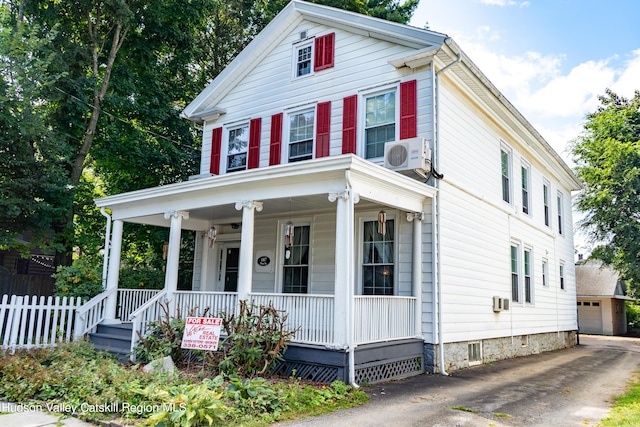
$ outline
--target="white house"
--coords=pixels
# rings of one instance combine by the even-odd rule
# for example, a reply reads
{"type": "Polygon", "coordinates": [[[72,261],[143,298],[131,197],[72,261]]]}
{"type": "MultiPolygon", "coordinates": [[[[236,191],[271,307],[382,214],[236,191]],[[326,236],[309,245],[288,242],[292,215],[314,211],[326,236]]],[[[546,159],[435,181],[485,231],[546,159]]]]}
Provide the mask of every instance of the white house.
{"type": "Polygon", "coordinates": [[[291,327],[300,327],[281,370],[325,381],[336,379],[373,382],[428,371],[442,372],[490,361],[575,345],[577,325],[571,202],[571,192],[580,188],[580,183],[554,150],[447,35],[328,7],[293,0],[183,112],[184,117],[199,124],[203,132],[201,174],[184,182],[96,199],[98,207],[110,209],[109,230],[111,241],[106,292],[85,313],[101,312],[85,327],[92,328],[100,321],[132,320],[137,330],[156,316],[158,301],[169,300],[173,307],[207,307],[230,310],[241,298],[286,309],[291,327]],[[129,298],[117,286],[123,223],[153,224],[170,228],[165,289],[131,314],[122,311],[129,298]],[[195,273],[191,292],[176,291],[181,230],[196,231],[195,273]]]}

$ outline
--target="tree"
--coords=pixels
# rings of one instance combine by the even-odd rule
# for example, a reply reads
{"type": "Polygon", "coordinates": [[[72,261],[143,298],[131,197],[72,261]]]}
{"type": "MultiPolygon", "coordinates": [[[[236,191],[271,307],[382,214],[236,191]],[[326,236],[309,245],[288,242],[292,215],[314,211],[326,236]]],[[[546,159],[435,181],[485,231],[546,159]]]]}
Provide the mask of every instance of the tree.
{"type": "Polygon", "coordinates": [[[640,189],[640,91],[636,91],[635,96],[630,99],[626,99],[609,90],[600,99],[601,104],[595,112],[588,115],[583,132],[574,143],[572,151],[576,165],[576,174],[584,184],[584,190],[576,197],[577,208],[586,215],[581,225],[593,240],[601,243],[593,251],[592,256],[601,260],[617,269],[637,295],[640,289],[640,198],[638,193],[640,189]]]}

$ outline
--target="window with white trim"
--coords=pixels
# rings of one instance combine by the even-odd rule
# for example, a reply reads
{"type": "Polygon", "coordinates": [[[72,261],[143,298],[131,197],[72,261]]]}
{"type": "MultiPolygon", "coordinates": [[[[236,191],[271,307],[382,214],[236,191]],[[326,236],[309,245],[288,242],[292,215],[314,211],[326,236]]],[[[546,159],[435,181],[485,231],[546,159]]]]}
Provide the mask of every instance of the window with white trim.
{"type": "Polygon", "coordinates": [[[542,261],[542,286],[544,287],[548,287],[549,285],[549,277],[548,264],[548,260],[544,259],[542,261]]]}
{"type": "Polygon", "coordinates": [[[543,194],[544,216],[544,222],[545,226],[549,227],[551,226],[551,222],[550,199],[550,186],[549,182],[545,180],[543,183],[543,194]]]}
{"type": "Polygon", "coordinates": [[[364,150],[366,159],[382,158],[384,155],[384,147],[386,143],[397,139],[397,103],[397,87],[386,91],[369,94],[364,97],[365,111],[365,145],[364,150]]]}
{"type": "Polygon", "coordinates": [[[284,250],[284,257],[282,269],[282,293],[301,293],[303,294],[308,292],[310,248],[310,225],[293,225],[293,237],[291,241],[291,245],[284,250]]]}
{"type": "Polygon", "coordinates": [[[508,203],[511,203],[511,150],[504,146],[501,146],[501,164],[502,196],[502,200],[508,203]]]}
{"type": "Polygon", "coordinates": [[[377,220],[367,220],[363,222],[362,241],[362,289],[364,295],[394,295],[395,269],[395,223],[394,219],[387,219],[384,228],[384,232],[382,234],[377,220]]]}
{"type": "Polygon", "coordinates": [[[519,261],[520,257],[519,254],[520,248],[518,244],[512,243],[510,255],[511,259],[511,285],[512,295],[511,299],[515,302],[520,302],[520,297],[519,293],[520,281],[519,276],[520,266],[519,268],[520,263],[519,261]]]}
{"type": "Polygon", "coordinates": [[[528,164],[523,163],[521,166],[521,181],[522,203],[522,210],[524,214],[531,215],[530,208],[531,205],[530,200],[530,168],[528,164]]]}
{"type": "Polygon", "coordinates": [[[300,44],[294,45],[294,76],[295,78],[306,76],[311,74],[313,65],[313,46],[312,39],[308,41],[300,44]]]}
{"type": "Polygon", "coordinates": [[[532,250],[525,247],[523,255],[523,268],[524,290],[524,297],[526,303],[532,303],[533,300],[532,297],[533,288],[532,283],[532,250]]]}
{"type": "Polygon", "coordinates": [[[563,194],[559,192],[558,191],[557,198],[557,212],[558,228],[558,232],[559,234],[563,234],[563,194]]]}
{"type": "Polygon", "coordinates": [[[565,272],[564,263],[560,263],[559,268],[559,278],[560,288],[561,290],[565,290],[565,272]]]}
{"type": "Polygon", "coordinates": [[[313,158],[315,119],[315,108],[289,114],[289,123],[287,159],[288,163],[311,159],[313,158]]]}
{"type": "Polygon", "coordinates": [[[249,140],[249,124],[235,127],[228,129],[228,136],[226,160],[226,171],[231,172],[245,170],[247,167],[247,159],[249,140]]]}

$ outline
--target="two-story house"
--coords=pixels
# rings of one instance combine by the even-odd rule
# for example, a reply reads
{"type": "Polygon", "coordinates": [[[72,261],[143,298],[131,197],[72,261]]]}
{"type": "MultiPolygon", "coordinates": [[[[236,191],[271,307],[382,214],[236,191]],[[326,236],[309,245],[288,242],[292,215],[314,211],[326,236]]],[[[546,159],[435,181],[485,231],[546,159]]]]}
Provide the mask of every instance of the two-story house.
{"type": "Polygon", "coordinates": [[[285,372],[325,381],[374,382],[427,371],[442,372],[490,361],[575,345],[577,327],[571,203],[571,192],[581,184],[552,148],[447,35],[329,7],[293,0],[182,113],[203,128],[201,173],[188,181],[97,199],[97,206],[110,209],[111,245],[103,317],[108,323],[117,317],[134,322],[134,332],[154,318],[163,299],[175,306],[232,310],[239,299],[273,305],[287,312],[290,326],[300,328],[286,354],[285,372]],[[115,313],[125,297],[117,291],[121,239],[127,223],[151,224],[170,228],[165,288],[131,315],[115,313]],[[193,291],[176,290],[181,230],[196,232],[193,291]]]}

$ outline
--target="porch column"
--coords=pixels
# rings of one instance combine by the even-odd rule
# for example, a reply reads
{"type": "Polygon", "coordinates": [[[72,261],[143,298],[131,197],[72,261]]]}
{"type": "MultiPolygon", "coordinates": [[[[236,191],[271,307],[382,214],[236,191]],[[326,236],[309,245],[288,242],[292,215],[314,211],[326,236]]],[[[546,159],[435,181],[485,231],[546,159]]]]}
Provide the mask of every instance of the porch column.
{"type": "Polygon", "coordinates": [[[167,292],[167,298],[170,302],[173,301],[173,294],[177,289],[181,237],[182,223],[182,219],[189,219],[189,213],[184,211],[171,211],[165,213],[165,219],[170,219],[170,230],[165,275],[165,281],[164,288],[167,292]]]}
{"type": "Polygon", "coordinates": [[[424,214],[422,212],[418,213],[407,213],[407,220],[413,223],[412,266],[412,294],[415,298],[415,335],[419,337],[423,336],[422,329],[422,222],[424,218],[424,214]]]}
{"type": "Polygon", "coordinates": [[[352,308],[351,302],[354,296],[354,278],[353,261],[354,231],[353,227],[354,215],[354,203],[357,203],[356,196],[350,196],[350,189],[340,193],[329,193],[328,200],[336,203],[335,267],[334,290],[334,344],[338,347],[347,348],[349,345],[353,327],[352,308]]]}
{"type": "Polygon", "coordinates": [[[123,227],[123,220],[114,220],[111,232],[111,239],[107,278],[105,291],[115,289],[115,292],[107,298],[105,306],[105,318],[104,323],[120,323],[116,318],[117,300],[117,292],[119,280],[120,260],[122,243],[123,227]]]}
{"type": "Polygon", "coordinates": [[[237,287],[238,295],[238,300],[248,300],[252,287],[253,255],[255,211],[261,212],[263,208],[263,203],[254,201],[237,202],[235,206],[236,210],[242,210],[242,226],[238,272],[238,283],[237,287]]]}

